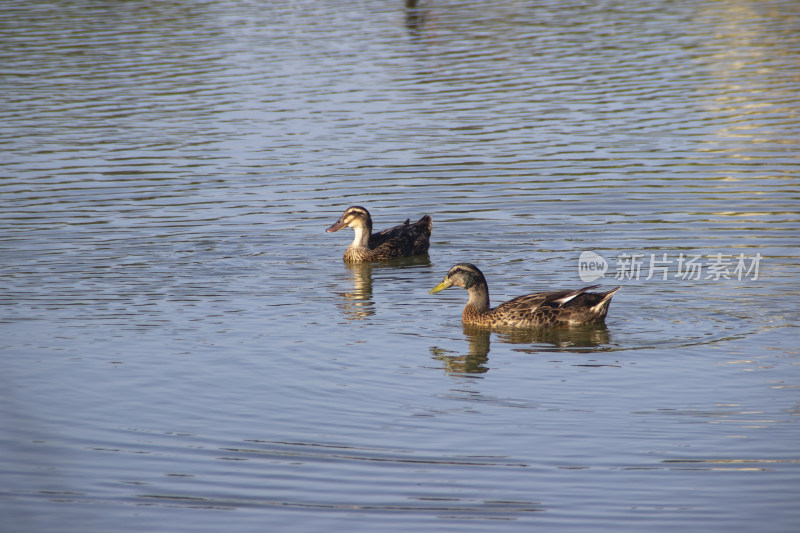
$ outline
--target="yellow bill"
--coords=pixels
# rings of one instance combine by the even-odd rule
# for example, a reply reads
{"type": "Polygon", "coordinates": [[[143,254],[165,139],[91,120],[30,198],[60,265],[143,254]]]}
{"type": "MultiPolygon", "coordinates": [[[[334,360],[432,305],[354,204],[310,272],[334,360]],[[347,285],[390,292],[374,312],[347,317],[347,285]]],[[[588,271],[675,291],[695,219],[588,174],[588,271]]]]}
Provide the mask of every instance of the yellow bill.
{"type": "Polygon", "coordinates": [[[429,291],[429,294],[435,294],[440,292],[452,286],[452,281],[448,280],[450,279],[446,279],[440,283],[429,291]]]}

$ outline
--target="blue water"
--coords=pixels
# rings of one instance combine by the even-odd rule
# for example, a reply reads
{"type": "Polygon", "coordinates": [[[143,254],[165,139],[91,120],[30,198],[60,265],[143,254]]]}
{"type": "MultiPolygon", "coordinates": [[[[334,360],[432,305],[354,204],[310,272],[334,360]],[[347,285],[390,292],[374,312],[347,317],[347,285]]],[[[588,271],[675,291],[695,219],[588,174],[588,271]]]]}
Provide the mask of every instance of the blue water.
{"type": "Polygon", "coordinates": [[[763,2],[495,3],[427,2],[412,10],[399,2],[176,2],[162,4],[11,1],[0,15],[3,74],[0,126],[3,165],[0,237],[0,504],[4,532],[79,531],[502,531],[796,531],[800,520],[798,297],[798,110],[798,10],[792,1],[763,2]],[[452,265],[465,260],[477,264],[487,276],[493,303],[538,290],[620,285],[604,327],[568,331],[491,333],[462,328],[463,290],[428,295],[452,265]],[[350,267],[340,259],[353,234],[323,231],[352,203],[370,208],[377,230],[430,213],[435,227],[427,257],[350,267]],[[580,279],[579,256],[593,251],[607,263],[605,276],[590,282],[580,279]],[[691,255],[703,269],[696,279],[678,270],[691,255]],[[640,254],[640,270],[626,269],[625,258],[640,254]],[[751,271],[735,272],[740,255],[751,271]],[[714,262],[730,261],[717,275],[714,262]]]}

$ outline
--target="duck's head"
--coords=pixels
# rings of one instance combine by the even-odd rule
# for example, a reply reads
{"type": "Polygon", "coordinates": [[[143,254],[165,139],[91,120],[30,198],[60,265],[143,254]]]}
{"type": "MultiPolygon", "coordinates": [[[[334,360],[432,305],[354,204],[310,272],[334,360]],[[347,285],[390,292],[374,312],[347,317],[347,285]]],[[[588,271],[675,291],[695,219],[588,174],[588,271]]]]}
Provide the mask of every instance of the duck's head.
{"type": "Polygon", "coordinates": [[[429,294],[435,294],[455,285],[468,289],[472,287],[486,284],[485,278],[481,271],[474,265],[469,263],[459,263],[451,268],[446,275],[441,283],[429,291],[429,294]]]}
{"type": "Polygon", "coordinates": [[[344,227],[359,228],[366,228],[371,231],[372,223],[369,212],[364,208],[360,206],[351,206],[345,210],[337,222],[330,226],[326,231],[329,232],[335,232],[344,227]]]}

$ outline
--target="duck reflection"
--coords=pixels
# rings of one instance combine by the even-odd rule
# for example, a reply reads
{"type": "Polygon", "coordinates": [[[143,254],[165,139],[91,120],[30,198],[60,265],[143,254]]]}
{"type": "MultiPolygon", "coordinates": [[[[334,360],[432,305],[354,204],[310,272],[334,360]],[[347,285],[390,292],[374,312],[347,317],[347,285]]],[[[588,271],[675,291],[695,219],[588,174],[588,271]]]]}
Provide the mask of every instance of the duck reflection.
{"type": "Polygon", "coordinates": [[[375,314],[374,305],[372,298],[373,291],[372,286],[372,271],[373,265],[369,263],[345,263],[346,268],[350,269],[353,286],[353,291],[337,293],[344,299],[339,305],[348,319],[353,320],[362,320],[375,314]]]}
{"type": "MultiPolygon", "coordinates": [[[[342,264],[350,271],[354,290],[345,292],[336,292],[343,300],[337,305],[343,312],[346,318],[350,320],[361,320],[375,315],[375,306],[373,300],[373,269],[384,269],[384,277],[391,277],[393,272],[398,270],[423,266],[430,266],[430,256],[425,253],[414,256],[397,258],[375,263],[368,262],[356,263],[346,262],[342,264]]],[[[398,274],[399,279],[402,274],[398,274]]]]}
{"type": "Polygon", "coordinates": [[[468,342],[468,353],[461,355],[451,355],[436,346],[431,348],[432,357],[437,360],[443,362],[448,373],[465,374],[477,374],[486,373],[492,333],[496,335],[496,340],[503,343],[525,345],[514,350],[531,353],[547,351],[586,353],[588,349],[606,346],[610,343],[610,336],[607,326],[602,323],[590,325],[554,328],[518,329],[519,328],[493,329],[485,326],[463,325],[463,332],[468,342]]]}
{"type": "Polygon", "coordinates": [[[426,14],[424,8],[420,6],[421,2],[418,0],[405,0],[406,14],[406,27],[412,35],[420,31],[425,22],[426,14]]]}
{"type": "Polygon", "coordinates": [[[558,351],[567,352],[571,351],[583,353],[587,351],[586,348],[592,348],[610,344],[610,336],[607,326],[603,323],[559,328],[545,328],[517,331],[511,330],[497,331],[498,338],[502,342],[517,344],[545,344],[545,347],[524,349],[521,351],[539,351],[543,348],[550,351],[558,351]]]}
{"type": "Polygon", "coordinates": [[[488,361],[488,354],[490,350],[490,329],[477,326],[469,326],[465,325],[463,329],[469,345],[468,353],[463,355],[449,355],[452,353],[437,347],[431,347],[432,357],[437,360],[443,363],[446,372],[456,374],[480,374],[488,371],[486,364],[488,361]]]}

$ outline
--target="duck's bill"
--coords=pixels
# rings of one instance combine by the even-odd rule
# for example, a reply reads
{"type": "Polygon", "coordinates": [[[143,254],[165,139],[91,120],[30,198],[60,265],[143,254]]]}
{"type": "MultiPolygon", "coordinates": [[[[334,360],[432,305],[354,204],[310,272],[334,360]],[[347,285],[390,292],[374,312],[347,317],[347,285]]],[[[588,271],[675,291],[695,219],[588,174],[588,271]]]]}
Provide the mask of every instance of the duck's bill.
{"type": "Polygon", "coordinates": [[[440,292],[452,286],[452,282],[448,280],[445,280],[433,288],[429,291],[429,294],[435,294],[440,292]]]}
{"type": "Polygon", "coordinates": [[[342,228],[347,226],[347,225],[344,221],[340,220],[339,220],[328,228],[327,227],[326,232],[333,232],[337,231],[342,228]]]}

